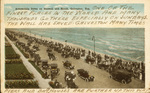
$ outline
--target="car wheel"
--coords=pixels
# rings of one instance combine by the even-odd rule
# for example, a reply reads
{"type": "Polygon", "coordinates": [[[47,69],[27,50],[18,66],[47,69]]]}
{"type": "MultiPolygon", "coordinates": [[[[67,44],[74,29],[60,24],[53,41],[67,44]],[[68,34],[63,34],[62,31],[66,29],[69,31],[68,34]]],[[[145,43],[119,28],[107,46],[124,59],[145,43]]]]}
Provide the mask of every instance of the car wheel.
{"type": "Polygon", "coordinates": [[[121,82],[121,83],[126,84],[128,83],[123,79],[121,82]]]}

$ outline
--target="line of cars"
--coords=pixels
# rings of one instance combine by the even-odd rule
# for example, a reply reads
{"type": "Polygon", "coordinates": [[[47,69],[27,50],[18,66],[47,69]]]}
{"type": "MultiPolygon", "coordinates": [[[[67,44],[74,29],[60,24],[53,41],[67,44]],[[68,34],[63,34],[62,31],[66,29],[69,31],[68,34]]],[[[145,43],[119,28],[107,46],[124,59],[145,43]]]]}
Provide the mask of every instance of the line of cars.
{"type": "MultiPolygon", "coordinates": [[[[113,69],[110,73],[109,71],[110,75],[110,79],[111,78],[124,84],[128,84],[127,83],[131,82],[131,77],[132,77],[130,73],[125,70],[119,69],[113,69]]],[[[42,62],[42,69],[46,69],[49,68],[51,72],[51,78],[52,80],[58,75],[60,70],[57,65],[56,63],[55,63],[48,65],[48,60],[41,60],[42,62]]],[[[94,81],[95,77],[90,75],[89,76],[89,72],[83,69],[77,69],[77,74],[79,77],[87,82],[91,82],[94,81]]],[[[72,75],[74,74],[67,72],[69,73],[65,73],[65,81],[67,82],[67,86],[70,88],[77,88],[77,86],[74,82],[76,76],[77,75],[72,75]],[[71,77],[74,76],[75,76],[75,77],[71,77]],[[70,81],[69,79],[70,77],[70,81]]],[[[70,61],[67,60],[62,62],[64,67],[67,69],[72,70],[76,67],[73,65],[72,64],[70,61]]],[[[59,83],[55,81],[51,81],[51,83],[49,83],[51,87],[52,86],[54,88],[62,88],[62,85],[59,83]]],[[[101,67],[105,68],[106,67],[101,65],[101,67]]]]}
{"type": "MultiPolygon", "coordinates": [[[[130,73],[126,71],[124,71],[121,69],[114,69],[114,70],[110,72],[110,78],[111,78],[120,82],[124,84],[126,84],[130,82],[131,82],[131,77],[132,77],[130,73]]],[[[81,78],[88,82],[89,81],[94,81],[95,77],[94,79],[94,76],[90,76],[88,72],[89,71],[87,71],[83,69],[78,69],[77,72],[78,72],[77,75],[81,78]]],[[[51,73],[52,78],[56,78],[52,76],[58,75],[59,71],[59,68],[57,68],[57,64],[52,64],[51,63],[50,68],[52,75],[51,73]]],[[[63,63],[63,64],[66,69],[70,69],[71,70],[75,68],[75,66],[73,66],[68,60],[68,62],[66,61],[64,62],[63,63]]],[[[89,63],[94,64],[95,60],[93,57],[87,56],[85,60],[88,64],[89,63]]],[[[43,69],[46,69],[50,66],[47,64],[48,63],[43,61],[42,66],[43,69]]],[[[106,65],[100,64],[99,63],[99,68],[108,68],[106,65]]],[[[38,50],[38,46],[34,46],[32,47],[38,50]]],[[[52,50],[48,50],[46,51],[50,51],[52,50]]],[[[55,81],[56,85],[59,85],[56,83],[55,81]]],[[[72,84],[74,83],[70,83],[68,84],[72,84]]]]}
{"type": "MultiPolygon", "coordinates": [[[[110,73],[110,78],[111,78],[115,80],[124,84],[127,84],[131,82],[133,80],[131,79],[132,75],[127,71],[122,69],[113,69],[110,73]]],[[[67,83],[68,88],[77,88],[79,87],[75,84],[74,80],[76,79],[76,75],[70,72],[65,72],[65,76],[64,78],[67,83]]],[[[91,82],[95,80],[95,77],[90,75],[89,72],[83,69],[77,69],[77,74],[79,77],[87,82],[91,82]]],[[[67,69],[72,70],[76,67],[72,65],[71,62],[67,61],[63,61],[63,66],[67,69]]]]}
{"type": "Polygon", "coordinates": [[[111,78],[124,84],[127,84],[131,82],[133,80],[131,79],[132,77],[131,73],[123,69],[116,69],[111,72],[110,73],[110,78],[111,78]]]}
{"type": "MultiPolygon", "coordinates": [[[[64,79],[66,82],[68,88],[78,88],[78,86],[74,83],[76,82],[74,82],[76,78],[76,74],[72,73],[72,70],[71,72],[69,71],[67,72],[66,70],[65,73],[64,79]]],[[[77,69],[77,74],[79,77],[87,82],[91,82],[94,81],[94,76],[89,75],[89,72],[83,69],[77,69]]],[[[53,81],[50,81],[49,84],[52,88],[65,88],[61,86],[63,85],[62,84],[58,82],[57,81],[57,80],[53,81]]],[[[73,70],[75,66],[72,65],[70,61],[63,61],[63,63],[62,61],[63,65],[66,69],[73,70]]],[[[55,66],[56,67],[55,70],[57,70],[57,67],[55,66]]]]}
{"type": "MultiPolygon", "coordinates": [[[[89,81],[94,81],[94,76],[90,76],[88,71],[87,71],[83,69],[77,69],[77,75],[83,79],[84,80],[88,82],[89,81]]],[[[70,70],[74,69],[75,66],[72,65],[70,61],[69,63],[68,59],[67,61],[63,61],[63,64],[65,68],[70,70]]]]}
{"type": "MultiPolygon", "coordinates": [[[[131,77],[132,79],[132,76],[130,72],[126,70],[122,69],[120,69],[115,66],[114,67],[108,64],[102,64],[102,62],[104,62],[103,60],[100,65],[100,61],[99,64],[98,62],[96,66],[100,69],[106,70],[108,73],[109,71],[110,77],[111,78],[121,83],[126,84],[130,83],[132,81],[131,77]]],[[[90,56],[91,55],[87,55],[85,61],[85,62],[89,64],[89,63],[94,64],[95,62],[95,58],[90,56]]]]}
{"type": "MultiPolygon", "coordinates": [[[[130,83],[132,81],[131,77],[133,76],[127,71],[122,69],[114,69],[109,72],[110,74],[110,78],[111,78],[124,84],[130,83]]],[[[77,69],[77,74],[79,77],[87,82],[91,82],[94,81],[95,77],[90,75],[89,76],[89,72],[83,69],[77,69]]],[[[64,78],[67,83],[68,88],[77,88],[77,86],[74,82],[76,75],[75,75],[70,72],[65,72],[65,78],[64,78]]],[[[75,67],[70,61],[66,60],[67,61],[62,61],[63,65],[66,69],[73,70],[75,67]]],[[[52,73],[54,72],[58,72],[57,73],[53,73],[56,75],[59,71],[57,67],[57,65],[53,65],[55,64],[52,65],[50,66],[55,68],[53,69],[51,69],[51,74],[53,77],[52,73]]],[[[58,82],[50,81],[52,82],[50,83],[52,87],[53,86],[54,89],[55,88],[57,87],[53,85],[52,84],[54,84],[59,85],[60,88],[60,86],[61,85],[56,83],[58,82]]],[[[44,65],[43,68],[45,67],[44,65]]],[[[46,62],[45,64],[47,64],[46,62]]],[[[102,67],[104,67],[103,65],[102,67]]]]}

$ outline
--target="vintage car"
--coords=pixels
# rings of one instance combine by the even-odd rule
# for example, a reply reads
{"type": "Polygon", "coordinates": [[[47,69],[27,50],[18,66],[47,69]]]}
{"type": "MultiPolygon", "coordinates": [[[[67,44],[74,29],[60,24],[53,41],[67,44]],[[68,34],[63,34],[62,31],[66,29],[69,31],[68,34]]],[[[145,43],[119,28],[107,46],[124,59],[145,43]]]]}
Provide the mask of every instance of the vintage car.
{"type": "Polygon", "coordinates": [[[65,71],[65,77],[64,78],[67,83],[68,88],[78,88],[78,87],[74,82],[75,78],[76,80],[76,76],[73,72],[69,72],[65,71]]]}
{"type": "Polygon", "coordinates": [[[50,60],[56,60],[56,59],[55,55],[51,52],[48,52],[48,56],[50,60]]]}
{"type": "Polygon", "coordinates": [[[62,57],[67,58],[69,57],[69,52],[65,51],[63,51],[61,55],[62,57]]]}
{"type": "Polygon", "coordinates": [[[91,55],[87,55],[85,60],[87,64],[88,63],[94,64],[95,60],[95,58],[90,56],[91,55]]]}
{"type": "Polygon", "coordinates": [[[36,44],[32,47],[38,51],[39,50],[39,46],[40,45],[36,44]]]}
{"type": "Polygon", "coordinates": [[[68,81],[67,84],[68,88],[78,88],[78,87],[75,83],[75,82],[70,81],[72,82],[68,81]]]}
{"type": "Polygon", "coordinates": [[[42,69],[48,69],[49,65],[48,64],[48,60],[44,59],[41,60],[42,65],[42,69]]]}
{"type": "Polygon", "coordinates": [[[51,77],[52,81],[58,74],[59,76],[59,73],[60,69],[59,69],[57,64],[55,63],[53,63],[49,65],[50,67],[51,77]]]}
{"type": "Polygon", "coordinates": [[[48,52],[52,52],[52,50],[49,46],[46,51],[48,52]]]}
{"type": "Polygon", "coordinates": [[[49,84],[52,88],[63,88],[61,83],[60,83],[56,80],[54,81],[50,81],[49,84]]]}
{"type": "Polygon", "coordinates": [[[30,46],[31,46],[32,43],[31,42],[27,42],[27,45],[30,46]]]}
{"type": "Polygon", "coordinates": [[[107,63],[103,61],[98,63],[97,62],[97,66],[100,70],[101,69],[108,71],[109,65],[110,64],[105,64],[107,63]]]}
{"type": "Polygon", "coordinates": [[[54,51],[58,51],[56,52],[61,53],[61,49],[62,50],[59,46],[56,46],[54,49],[54,51]]]}
{"type": "Polygon", "coordinates": [[[75,59],[80,59],[80,53],[75,53],[74,56],[75,59]]]}
{"type": "Polygon", "coordinates": [[[81,55],[81,57],[84,57],[85,55],[85,50],[82,50],[81,55]]]}
{"type": "Polygon", "coordinates": [[[132,81],[131,78],[132,77],[131,73],[126,70],[122,69],[114,69],[114,70],[110,72],[110,78],[111,78],[120,82],[124,84],[130,83],[132,81]]]}
{"type": "Polygon", "coordinates": [[[94,81],[94,76],[90,76],[88,72],[83,69],[78,69],[77,72],[78,72],[78,76],[82,78],[83,79],[88,82],[89,81],[94,81]]]}
{"type": "Polygon", "coordinates": [[[76,79],[76,75],[72,72],[69,72],[65,71],[65,78],[64,76],[65,81],[74,81],[76,79]]]}
{"type": "Polygon", "coordinates": [[[52,63],[51,65],[50,63],[50,70],[52,74],[59,74],[60,69],[59,69],[57,64],[56,63],[52,63]]]}
{"type": "Polygon", "coordinates": [[[71,62],[67,60],[65,61],[63,61],[63,65],[66,69],[70,69],[70,70],[74,69],[74,66],[72,66],[71,62]]]}

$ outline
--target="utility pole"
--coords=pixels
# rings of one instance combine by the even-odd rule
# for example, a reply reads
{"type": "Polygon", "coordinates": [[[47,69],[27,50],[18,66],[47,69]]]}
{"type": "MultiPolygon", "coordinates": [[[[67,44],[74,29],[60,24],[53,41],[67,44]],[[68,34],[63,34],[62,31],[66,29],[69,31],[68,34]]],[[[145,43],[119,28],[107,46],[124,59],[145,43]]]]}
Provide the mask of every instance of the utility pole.
{"type": "Polygon", "coordinates": [[[95,36],[93,36],[92,39],[94,42],[94,55],[95,53],[95,36]]]}

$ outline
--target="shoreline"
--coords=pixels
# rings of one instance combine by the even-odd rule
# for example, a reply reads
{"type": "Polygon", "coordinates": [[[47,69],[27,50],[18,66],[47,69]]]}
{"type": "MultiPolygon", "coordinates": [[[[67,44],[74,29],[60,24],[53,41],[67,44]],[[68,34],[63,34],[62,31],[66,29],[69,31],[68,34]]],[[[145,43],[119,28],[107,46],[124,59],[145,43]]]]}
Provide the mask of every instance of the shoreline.
{"type": "MultiPolygon", "coordinates": [[[[32,33],[28,32],[25,32],[19,31],[20,32],[26,35],[30,36],[31,35],[33,37],[44,40],[56,42],[60,43],[64,45],[66,45],[66,44],[72,47],[77,48],[84,49],[86,54],[88,54],[88,51],[95,52],[91,49],[89,49],[79,45],[68,42],[67,43],[62,41],[57,40],[42,36],[41,38],[41,36],[36,34],[36,35],[32,33]]],[[[120,59],[124,62],[131,62],[142,63],[146,64],[145,63],[144,61],[136,61],[128,60],[123,58],[110,55],[99,52],[97,52],[95,51],[96,54],[100,54],[102,56],[102,60],[103,60],[105,55],[110,56],[108,57],[112,57],[116,59],[120,59]]],[[[12,30],[10,31],[19,32],[15,30],[14,30],[12,30]]]]}
{"type": "MultiPolygon", "coordinates": [[[[109,74],[110,75],[107,71],[103,69],[97,68],[97,65],[95,64],[93,64],[93,67],[91,64],[87,64],[84,60],[86,56],[89,49],[84,48],[79,46],[80,45],[76,45],[68,43],[69,46],[72,46],[72,48],[78,48],[82,49],[80,48],[86,49],[86,54],[83,58],[82,56],[81,59],[77,60],[71,57],[67,58],[61,57],[61,54],[56,52],[57,51],[53,51],[53,52],[58,59],[53,61],[52,62],[49,58],[48,61],[49,64],[53,63],[57,63],[59,68],[61,69],[60,74],[56,79],[60,82],[65,85],[66,84],[64,80],[62,79],[64,76],[66,69],[66,67],[65,69],[61,62],[65,60],[70,60],[76,68],[73,70],[75,74],[76,72],[77,74],[77,69],[83,68],[91,73],[91,75],[95,76],[96,79],[95,80],[97,81],[89,83],[88,87],[87,84],[85,81],[81,81],[81,79],[77,77],[77,81],[76,79],[75,83],[80,86],[79,87],[83,88],[87,87],[92,88],[90,87],[94,88],[105,87],[103,88],[109,87],[111,88],[116,87],[118,88],[123,87],[121,88],[126,87],[132,87],[130,86],[137,87],[144,87],[144,82],[141,80],[137,79],[133,79],[133,83],[132,81],[131,84],[127,85],[120,84],[120,83],[115,81],[115,80],[109,78],[109,74]],[[97,72],[101,73],[102,74],[97,74],[97,72]]],[[[42,58],[46,58],[46,59],[49,57],[45,55],[47,54],[45,50],[47,49],[47,46],[40,45],[39,48],[40,46],[40,51],[36,52],[41,55],[39,56],[42,58]]],[[[29,38],[30,36],[30,35],[40,39],[41,37],[37,35],[36,36],[33,34],[31,35],[30,33],[24,34],[24,31],[22,35],[28,35],[29,38]]],[[[62,44],[65,44],[65,42],[62,42],[57,40],[53,40],[52,39],[53,43],[58,42],[62,44]]],[[[22,42],[27,43],[27,40],[24,38],[20,38],[19,42],[21,40],[22,42]]],[[[46,37],[42,37],[42,40],[46,40],[51,41],[51,39],[46,37]]],[[[101,54],[103,60],[104,58],[105,60],[104,54],[99,53],[97,54],[101,54]]],[[[116,59],[118,58],[114,57],[116,61],[116,59]]],[[[32,46],[35,44],[34,42],[32,46]]],[[[117,66],[118,65],[114,66],[117,67],[117,66]]],[[[14,32],[13,30],[12,32],[14,32]]],[[[19,37],[18,38],[19,40],[19,37]]]]}

